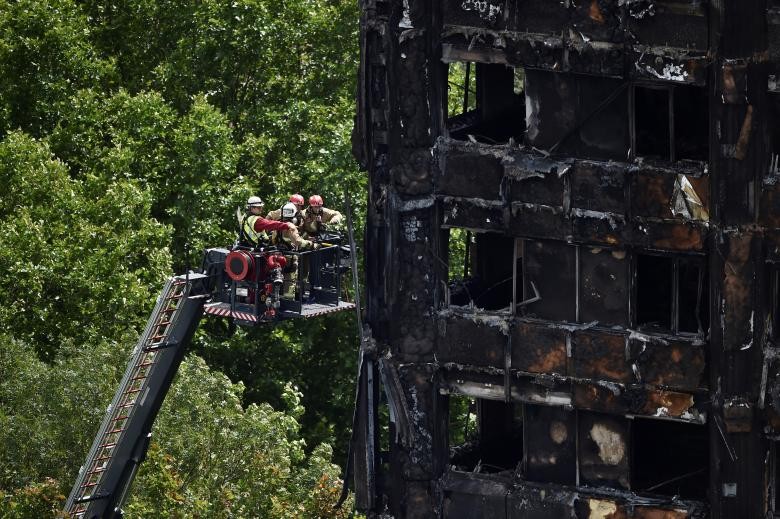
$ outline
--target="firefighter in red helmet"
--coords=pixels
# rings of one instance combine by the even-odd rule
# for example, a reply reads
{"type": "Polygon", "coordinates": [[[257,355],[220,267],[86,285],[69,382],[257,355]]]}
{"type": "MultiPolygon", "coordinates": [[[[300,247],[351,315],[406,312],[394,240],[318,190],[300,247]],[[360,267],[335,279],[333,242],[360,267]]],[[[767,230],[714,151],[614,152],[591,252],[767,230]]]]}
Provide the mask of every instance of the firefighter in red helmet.
{"type": "Polygon", "coordinates": [[[303,221],[300,227],[305,234],[309,236],[316,236],[324,230],[338,228],[343,220],[343,215],[338,211],[330,209],[324,207],[324,202],[320,195],[315,194],[309,197],[309,207],[303,211],[303,221]]]}

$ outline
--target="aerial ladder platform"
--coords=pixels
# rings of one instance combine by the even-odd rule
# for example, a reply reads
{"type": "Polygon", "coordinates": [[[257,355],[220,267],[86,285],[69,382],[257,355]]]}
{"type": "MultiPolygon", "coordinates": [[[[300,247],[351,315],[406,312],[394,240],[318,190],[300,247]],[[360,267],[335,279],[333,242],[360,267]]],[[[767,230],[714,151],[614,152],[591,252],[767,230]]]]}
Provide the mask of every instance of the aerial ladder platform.
{"type": "Polygon", "coordinates": [[[77,519],[111,519],[123,517],[122,509],[137,471],[148,450],[153,424],[201,318],[205,315],[227,318],[242,326],[252,326],[295,318],[306,319],[357,308],[354,302],[342,301],[342,275],[356,267],[354,235],[348,215],[350,245],[345,254],[340,235],[332,233],[321,238],[321,248],[316,251],[298,251],[267,247],[249,247],[238,242],[231,249],[215,248],[206,250],[200,271],[169,278],[160,293],[145,328],[131,354],[123,377],[105,415],[65,505],[66,517],[77,519]],[[280,290],[287,285],[295,291],[295,296],[283,296],[280,290]]]}
{"type": "Polygon", "coordinates": [[[121,508],[135,474],[147,451],[153,423],[203,313],[203,305],[209,294],[208,276],[201,274],[170,277],[157,299],[155,307],[138,342],[132,352],[124,375],[111,403],[108,407],[101,425],[66,503],[65,510],[73,519],[121,517],[121,508]]]}

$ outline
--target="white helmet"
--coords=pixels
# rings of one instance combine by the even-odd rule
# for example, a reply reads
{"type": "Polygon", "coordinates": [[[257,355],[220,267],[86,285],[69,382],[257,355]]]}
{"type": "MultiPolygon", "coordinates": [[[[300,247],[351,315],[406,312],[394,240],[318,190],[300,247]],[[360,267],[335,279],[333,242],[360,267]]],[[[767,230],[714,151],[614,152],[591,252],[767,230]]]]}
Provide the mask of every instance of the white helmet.
{"type": "Polygon", "coordinates": [[[260,197],[256,196],[250,196],[247,201],[247,205],[246,203],[248,209],[254,207],[260,207],[264,205],[264,203],[260,197]]]}
{"type": "Polygon", "coordinates": [[[282,206],[281,213],[282,218],[287,218],[291,219],[295,217],[298,211],[294,203],[288,202],[282,206]]]}

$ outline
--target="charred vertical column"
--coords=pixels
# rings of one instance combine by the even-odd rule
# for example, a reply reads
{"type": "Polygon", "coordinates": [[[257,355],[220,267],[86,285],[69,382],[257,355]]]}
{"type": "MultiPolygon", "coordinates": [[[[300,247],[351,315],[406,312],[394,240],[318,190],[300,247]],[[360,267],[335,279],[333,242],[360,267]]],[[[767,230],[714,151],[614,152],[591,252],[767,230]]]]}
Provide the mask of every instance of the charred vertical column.
{"type": "Polygon", "coordinates": [[[763,320],[758,318],[757,273],[763,261],[759,234],[755,230],[757,192],[761,185],[763,158],[765,154],[765,109],[767,93],[766,54],[766,2],[753,0],[739,3],[715,1],[711,6],[711,52],[717,56],[710,73],[711,99],[710,161],[712,178],[713,226],[710,261],[712,318],[710,386],[712,392],[710,420],[711,458],[710,505],[712,518],[764,517],[766,513],[765,489],[768,448],[756,408],[761,386],[763,320]]]}

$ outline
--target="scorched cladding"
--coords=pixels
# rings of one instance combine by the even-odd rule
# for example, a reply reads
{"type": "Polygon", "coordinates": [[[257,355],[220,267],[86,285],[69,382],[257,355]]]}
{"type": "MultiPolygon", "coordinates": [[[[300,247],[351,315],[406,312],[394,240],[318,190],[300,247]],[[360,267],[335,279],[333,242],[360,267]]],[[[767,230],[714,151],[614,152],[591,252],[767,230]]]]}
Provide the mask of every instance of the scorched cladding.
{"type": "Polygon", "coordinates": [[[779,518],[777,441],[780,437],[780,356],[776,347],[780,298],[780,4],[773,1],[521,0],[362,0],[360,73],[354,150],[370,177],[366,248],[367,324],[362,355],[370,376],[362,377],[354,457],[358,504],[371,513],[399,517],[493,518],[779,518]]]}

